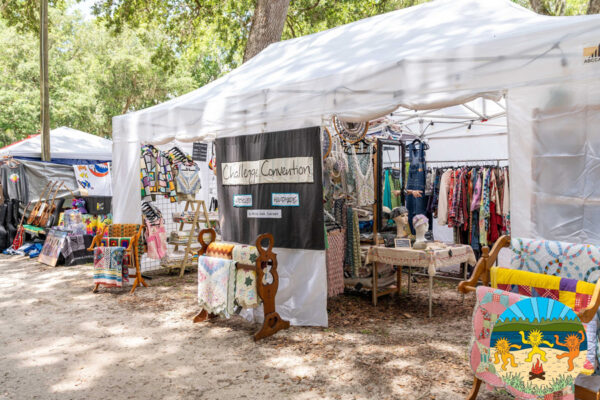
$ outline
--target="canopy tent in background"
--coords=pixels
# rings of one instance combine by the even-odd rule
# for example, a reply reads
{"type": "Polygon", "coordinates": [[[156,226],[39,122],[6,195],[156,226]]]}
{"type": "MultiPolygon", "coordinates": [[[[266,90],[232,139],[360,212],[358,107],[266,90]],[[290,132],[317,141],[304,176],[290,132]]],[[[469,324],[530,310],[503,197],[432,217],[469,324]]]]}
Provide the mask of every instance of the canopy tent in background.
{"type": "MultiPolygon", "coordinates": [[[[51,163],[74,165],[75,164],[91,164],[112,161],[112,141],[104,138],[68,127],[60,127],[50,131],[50,137],[51,163]]],[[[33,135],[28,138],[12,144],[0,149],[0,156],[11,156],[15,158],[34,160],[41,160],[41,135],[33,135]]]]}
{"type": "MultiPolygon", "coordinates": [[[[459,105],[480,97],[498,100],[508,92],[509,139],[511,176],[522,176],[525,181],[512,186],[510,207],[521,209],[518,220],[513,218],[513,234],[561,240],[560,230],[540,225],[528,197],[522,191],[533,187],[536,176],[529,173],[533,155],[527,146],[520,146],[512,139],[533,132],[535,107],[544,108],[548,100],[537,95],[525,110],[534,110],[517,121],[511,120],[511,89],[525,96],[543,85],[568,86],[575,82],[588,80],[579,97],[583,104],[599,105],[600,101],[595,94],[600,84],[600,65],[587,49],[597,47],[600,40],[600,16],[552,17],[538,15],[507,0],[437,0],[417,6],[377,16],[315,34],[273,44],[245,64],[223,77],[193,92],[147,109],[113,118],[114,162],[114,203],[115,223],[139,223],[141,219],[139,195],[139,149],[141,143],[164,143],[171,140],[190,141],[317,126],[335,115],[350,121],[363,121],[385,116],[400,107],[423,110],[459,105]]],[[[297,322],[294,315],[308,307],[297,295],[319,297],[318,307],[311,303],[313,309],[309,324],[326,324],[326,291],[316,281],[325,279],[325,252],[314,257],[307,252],[299,251],[295,263],[282,266],[290,272],[293,295],[289,298],[278,295],[277,304],[283,309],[294,309],[281,317],[297,322]],[[294,274],[302,262],[313,261],[312,274],[294,274]]],[[[596,144],[590,135],[582,139],[583,147],[567,149],[584,155],[579,159],[595,165],[600,159],[593,159],[592,153],[580,151],[596,144]]],[[[560,226],[562,220],[575,218],[571,210],[563,212],[558,206],[552,226],[560,226]]],[[[572,194],[584,202],[589,198],[581,185],[572,194]]],[[[598,184],[599,175],[586,174],[590,184],[598,184]]],[[[590,235],[578,234],[573,239],[586,239],[590,235]]],[[[565,98],[560,107],[568,107],[570,99],[565,98]]],[[[569,139],[570,131],[565,126],[565,139],[569,139]]],[[[538,139],[544,137],[543,131],[536,131],[538,139]]],[[[549,163],[545,174],[554,171],[549,163]]],[[[283,281],[282,293],[289,289],[283,281]]]]}
{"type": "Polygon", "coordinates": [[[104,138],[67,127],[60,127],[50,131],[51,162],[41,162],[41,135],[34,135],[0,149],[0,156],[11,156],[24,165],[28,186],[29,200],[34,202],[38,200],[46,184],[50,180],[62,181],[66,187],[62,187],[57,194],[57,198],[71,198],[71,192],[78,194],[78,186],[75,177],[73,165],[87,165],[112,161],[112,141],[104,138]]]}

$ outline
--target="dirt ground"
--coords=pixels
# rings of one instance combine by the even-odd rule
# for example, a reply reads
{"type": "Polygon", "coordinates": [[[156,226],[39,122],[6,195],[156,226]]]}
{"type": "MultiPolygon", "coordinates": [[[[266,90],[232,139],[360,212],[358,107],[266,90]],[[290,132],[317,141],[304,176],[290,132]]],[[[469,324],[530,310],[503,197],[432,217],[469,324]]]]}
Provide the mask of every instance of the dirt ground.
{"type": "MultiPolygon", "coordinates": [[[[155,273],[148,289],[141,288],[132,296],[125,291],[102,289],[97,295],[91,292],[91,266],[51,268],[30,260],[0,256],[0,399],[348,399],[464,399],[473,381],[466,357],[474,299],[469,295],[463,303],[454,283],[435,282],[434,318],[427,319],[426,279],[413,286],[410,296],[381,298],[378,307],[373,307],[367,294],[347,293],[329,301],[329,328],[293,327],[255,344],[251,335],[257,328],[239,317],[193,325],[191,319],[196,312],[196,273],[186,274],[183,279],[155,273]]],[[[508,397],[482,389],[479,399],[504,399],[508,397]]]]}

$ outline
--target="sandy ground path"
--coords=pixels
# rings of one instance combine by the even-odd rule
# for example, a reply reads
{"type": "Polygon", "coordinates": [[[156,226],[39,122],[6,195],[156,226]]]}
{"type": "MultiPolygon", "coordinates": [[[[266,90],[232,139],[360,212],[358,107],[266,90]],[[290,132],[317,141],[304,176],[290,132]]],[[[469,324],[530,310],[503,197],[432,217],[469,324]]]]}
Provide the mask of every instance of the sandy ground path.
{"type": "MultiPolygon", "coordinates": [[[[467,360],[468,333],[474,299],[468,298],[462,302],[453,285],[436,284],[434,318],[427,319],[426,281],[416,284],[410,296],[383,298],[377,308],[372,307],[366,295],[343,295],[329,302],[330,328],[294,328],[255,344],[250,336],[257,327],[238,318],[193,325],[190,318],[196,313],[196,273],[187,274],[181,279],[159,274],[154,276],[150,289],[139,289],[133,297],[119,290],[103,290],[98,294],[91,293],[91,266],[49,268],[34,261],[0,256],[0,399],[386,399],[463,399],[470,388],[472,380],[467,360]]],[[[479,399],[501,399],[505,397],[484,391],[479,399]]]]}

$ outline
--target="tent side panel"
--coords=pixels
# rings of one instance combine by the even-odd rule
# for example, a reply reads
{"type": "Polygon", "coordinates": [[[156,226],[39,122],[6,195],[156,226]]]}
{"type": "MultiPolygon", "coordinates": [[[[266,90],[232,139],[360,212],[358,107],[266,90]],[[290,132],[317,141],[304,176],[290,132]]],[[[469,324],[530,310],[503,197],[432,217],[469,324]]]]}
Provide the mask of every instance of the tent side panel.
{"type": "Polygon", "coordinates": [[[113,118],[113,164],[112,179],[113,197],[112,201],[113,217],[114,223],[131,223],[140,224],[142,219],[141,214],[140,169],[140,142],[137,137],[137,133],[126,129],[125,119],[117,117],[113,118]]]}
{"type": "Polygon", "coordinates": [[[591,79],[557,85],[547,85],[510,91],[508,96],[511,168],[511,216],[514,236],[540,238],[600,245],[600,136],[597,129],[600,124],[600,82],[591,79]]]}

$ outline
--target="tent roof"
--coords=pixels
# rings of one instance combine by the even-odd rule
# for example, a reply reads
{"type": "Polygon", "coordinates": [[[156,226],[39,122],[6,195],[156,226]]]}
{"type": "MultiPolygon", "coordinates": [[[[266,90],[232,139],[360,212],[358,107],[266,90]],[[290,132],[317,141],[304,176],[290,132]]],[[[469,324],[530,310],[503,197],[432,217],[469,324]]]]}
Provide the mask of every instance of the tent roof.
{"type": "Polygon", "coordinates": [[[463,103],[483,95],[498,99],[501,92],[510,88],[600,75],[600,68],[584,64],[583,47],[597,46],[600,35],[600,16],[552,17],[538,15],[507,0],[438,0],[362,20],[315,34],[272,44],[248,62],[225,76],[195,91],[147,109],[113,118],[113,140],[118,141],[166,142],[174,138],[186,141],[320,125],[323,119],[335,114],[350,120],[366,120],[385,115],[400,106],[416,109],[439,108],[463,103]]]}
{"type": "MultiPolygon", "coordinates": [[[[50,131],[50,137],[51,159],[58,159],[100,160],[104,161],[112,160],[112,141],[104,138],[68,127],[60,127],[50,131]]],[[[41,135],[34,135],[26,139],[12,144],[0,149],[0,155],[9,155],[17,157],[41,158],[41,135]]]]}

